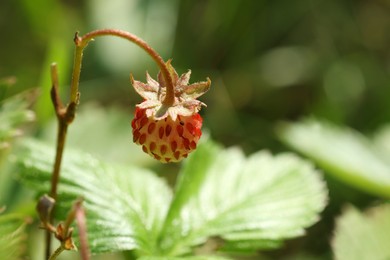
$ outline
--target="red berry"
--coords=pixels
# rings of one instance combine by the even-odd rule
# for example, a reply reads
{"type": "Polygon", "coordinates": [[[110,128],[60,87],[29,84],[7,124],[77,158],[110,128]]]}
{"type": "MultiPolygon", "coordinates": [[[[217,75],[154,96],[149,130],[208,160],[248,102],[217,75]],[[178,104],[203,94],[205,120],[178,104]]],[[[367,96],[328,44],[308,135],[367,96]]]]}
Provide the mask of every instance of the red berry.
{"type": "Polygon", "coordinates": [[[142,150],[146,153],[158,160],[164,163],[171,162],[177,162],[187,157],[188,154],[195,149],[202,133],[201,131],[202,119],[198,113],[190,116],[178,116],[174,122],[170,116],[160,120],[146,117],[145,109],[136,108],[135,116],[132,122],[133,134],[134,142],[139,145],[142,145],[142,150]]]}
{"type": "Polygon", "coordinates": [[[131,123],[133,130],[133,141],[142,146],[142,150],[161,162],[177,162],[187,157],[190,152],[196,149],[201,134],[202,118],[198,113],[204,103],[196,99],[209,90],[211,82],[210,79],[188,85],[191,70],[179,77],[169,61],[166,64],[171,77],[174,90],[174,100],[173,104],[167,105],[163,103],[166,93],[166,88],[164,79],[160,73],[159,73],[157,82],[146,73],[147,83],[143,83],[135,80],[131,77],[132,84],[137,93],[141,95],[144,99],[142,103],[137,105],[134,118],[131,123]]]}

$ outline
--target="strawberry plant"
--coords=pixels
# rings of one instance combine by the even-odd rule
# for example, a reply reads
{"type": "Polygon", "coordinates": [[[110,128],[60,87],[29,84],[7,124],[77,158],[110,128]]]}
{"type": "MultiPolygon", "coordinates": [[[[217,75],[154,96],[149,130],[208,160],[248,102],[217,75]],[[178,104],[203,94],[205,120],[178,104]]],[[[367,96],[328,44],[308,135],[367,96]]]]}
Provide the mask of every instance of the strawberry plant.
{"type": "Polygon", "coordinates": [[[353,5],[349,0],[311,1],[173,1],[143,0],[83,1],[0,1],[0,26],[2,34],[0,55],[0,259],[116,260],[209,259],[266,260],[277,259],[353,260],[390,259],[390,132],[389,43],[390,9],[386,1],[360,1],[353,5]],[[122,28],[127,31],[107,29],[88,32],[92,28],[122,28]],[[74,35],[75,27],[83,33],[74,35]]]}
{"type": "MultiPolygon", "coordinates": [[[[200,108],[207,105],[196,99],[209,90],[212,80],[189,84],[190,70],[179,77],[170,60],[166,62],[143,40],[132,34],[123,31],[110,29],[93,31],[82,36],[76,34],[74,40],[76,46],[69,103],[64,105],[60,98],[57,68],[56,63],[51,66],[52,89],[51,96],[58,123],[55,155],[51,146],[37,140],[26,137],[19,146],[18,155],[13,161],[22,183],[34,189],[39,198],[36,207],[40,222],[40,228],[45,230],[45,259],[56,259],[65,251],[79,250],[81,259],[90,259],[101,253],[131,251],[133,257],[144,259],[227,259],[234,255],[253,254],[259,250],[271,250],[282,246],[284,240],[304,235],[305,229],[317,222],[327,200],[327,190],[320,173],[308,162],[291,153],[273,155],[266,151],[259,151],[247,157],[239,148],[224,149],[207,135],[202,135],[202,118],[199,113],[200,108]],[[92,40],[103,36],[114,36],[126,39],[140,47],[156,62],[160,70],[156,81],[147,72],[145,84],[130,77],[134,89],[145,100],[136,106],[131,124],[134,143],[141,145],[141,150],[161,163],[176,163],[184,160],[173,189],[151,170],[134,166],[114,164],[73,149],[65,149],[69,126],[74,122],[80,100],[79,83],[83,51],[92,40]],[[53,244],[53,237],[59,242],[53,244]]],[[[10,254],[10,245],[0,249],[0,255],[10,254]]],[[[9,259],[17,258],[19,254],[13,254],[9,259]]],[[[0,230],[7,237],[9,232],[0,230]]]]}

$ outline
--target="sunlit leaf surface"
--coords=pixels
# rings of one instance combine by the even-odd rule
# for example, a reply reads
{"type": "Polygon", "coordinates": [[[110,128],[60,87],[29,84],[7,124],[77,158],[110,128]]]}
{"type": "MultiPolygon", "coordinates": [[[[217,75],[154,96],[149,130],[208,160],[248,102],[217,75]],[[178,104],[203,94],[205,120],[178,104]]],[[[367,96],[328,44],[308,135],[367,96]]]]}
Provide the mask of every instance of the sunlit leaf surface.
{"type": "Polygon", "coordinates": [[[336,260],[353,260],[357,259],[361,260],[382,259],[390,259],[390,248],[389,244],[390,238],[390,204],[385,204],[369,210],[365,213],[360,212],[356,209],[352,207],[348,207],[341,217],[337,220],[336,225],[335,235],[332,242],[332,246],[336,260]]]}
{"type": "MultiPolygon", "coordinates": [[[[59,206],[57,216],[61,216],[63,220],[67,210],[71,208],[72,202],[78,197],[84,198],[84,206],[86,210],[89,243],[93,253],[137,249],[142,254],[152,254],[156,248],[156,241],[171,198],[171,192],[165,183],[154,174],[144,169],[106,164],[84,153],[67,150],[64,158],[60,183],[58,188],[59,196],[59,206]]],[[[54,149],[32,140],[26,141],[24,143],[24,149],[18,162],[19,170],[23,181],[33,187],[41,193],[48,193],[49,187],[54,149]]]]}
{"type": "MultiPolygon", "coordinates": [[[[390,194],[390,157],[386,150],[389,144],[381,143],[381,147],[357,132],[345,127],[338,127],[329,123],[311,119],[293,124],[286,124],[281,127],[279,132],[282,140],[288,145],[317,162],[322,167],[339,179],[364,191],[389,198],[390,194]]],[[[383,132],[376,140],[389,140],[383,132]]]]}
{"type": "Polygon", "coordinates": [[[1,155],[2,149],[6,148],[10,145],[9,142],[13,137],[20,136],[22,132],[20,128],[22,124],[30,121],[34,119],[34,113],[28,108],[31,104],[32,92],[25,92],[18,95],[16,95],[5,100],[0,100],[0,157],[1,155]]]}
{"type": "Polygon", "coordinates": [[[29,109],[33,99],[35,91],[27,91],[10,97],[6,99],[2,100],[1,91],[5,88],[1,84],[1,78],[0,80],[0,208],[2,204],[6,204],[10,207],[13,207],[12,201],[20,196],[14,184],[14,179],[12,178],[10,173],[7,169],[6,158],[8,157],[10,149],[9,149],[12,145],[13,140],[23,134],[23,125],[31,121],[35,118],[34,112],[29,109]]]}
{"type": "Polygon", "coordinates": [[[19,216],[7,214],[3,214],[5,215],[0,215],[0,259],[4,259],[11,260],[21,259],[21,258],[25,252],[26,246],[26,238],[25,229],[26,221],[19,216]]]}
{"type": "Polygon", "coordinates": [[[283,154],[274,156],[267,152],[258,152],[246,158],[240,150],[233,148],[224,151],[210,141],[199,146],[197,151],[187,160],[182,170],[176,189],[175,194],[164,228],[161,239],[161,248],[170,255],[178,255],[189,250],[189,247],[205,243],[208,237],[217,237],[226,242],[221,245],[227,250],[231,248],[243,250],[250,250],[254,248],[271,248],[279,246],[283,239],[304,235],[304,228],[310,226],[318,220],[318,214],[325,206],[327,194],[325,186],[319,174],[310,163],[304,161],[292,154],[283,154]]]}
{"type": "Polygon", "coordinates": [[[148,257],[142,257],[138,259],[140,260],[228,260],[232,258],[227,258],[219,256],[214,256],[208,255],[206,256],[196,256],[178,257],[152,257],[146,256],[148,257]]]}

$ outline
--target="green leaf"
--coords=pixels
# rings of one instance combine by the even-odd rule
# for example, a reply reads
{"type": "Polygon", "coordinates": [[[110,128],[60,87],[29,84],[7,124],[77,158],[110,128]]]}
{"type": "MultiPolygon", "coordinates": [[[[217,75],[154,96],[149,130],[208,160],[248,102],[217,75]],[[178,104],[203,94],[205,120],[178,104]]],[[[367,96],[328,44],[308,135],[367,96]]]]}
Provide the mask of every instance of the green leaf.
{"type": "Polygon", "coordinates": [[[197,256],[179,257],[153,257],[147,256],[139,258],[139,260],[228,260],[231,258],[228,258],[220,256],[215,256],[209,255],[211,256],[197,256]]]}
{"type": "Polygon", "coordinates": [[[373,138],[374,144],[380,151],[385,158],[385,159],[388,163],[390,160],[390,124],[388,124],[383,126],[376,132],[376,133],[373,138]]]}
{"type": "Polygon", "coordinates": [[[374,143],[359,133],[348,128],[344,127],[339,127],[327,122],[308,119],[299,123],[282,125],[279,129],[279,135],[282,141],[303,154],[312,159],[331,174],[343,181],[363,191],[388,198],[390,198],[390,164],[389,157],[374,143]]]}
{"type": "MultiPolygon", "coordinates": [[[[162,226],[171,198],[171,191],[165,183],[151,172],[144,169],[107,164],[100,161],[87,154],[71,150],[66,150],[63,162],[60,184],[58,188],[59,201],[57,219],[63,220],[76,197],[83,197],[87,216],[87,224],[89,244],[93,253],[136,249],[141,254],[152,254],[156,249],[156,242],[162,226]]],[[[18,164],[22,180],[41,193],[45,193],[49,191],[54,149],[32,140],[25,140],[24,145],[24,151],[20,154],[18,164]]]]}
{"type": "Polygon", "coordinates": [[[245,254],[254,254],[260,249],[275,249],[281,247],[283,243],[282,242],[281,240],[264,239],[262,240],[250,240],[230,241],[226,241],[223,245],[220,250],[224,252],[240,253],[245,254]]]}
{"type": "Polygon", "coordinates": [[[250,249],[257,248],[272,248],[280,245],[281,240],[303,235],[304,229],[317,221],[319,212],[323,210],[327,197],[325,185],[319,174],[310,163],[304,161],[292,154],[283,154],[275,156],[263,151],[253,154],[247,159],[240,150],[233,148],[224,150],[210,142],[200,144],[194,153],[189,158],[183,168],[177,185],[175,195],[170,208],[161,238],[161,247],[168,255],[179,255],[189,251],[191,247],[204,243],[208,237],[213,237],[217,236],[225,240],[230,248],[250,249]]]}
{"type": "Polygon", "coordinates": [[[8,168],[6,163],[6,159],[8,157],[11,145],[14,138],[19,136],[23,133],[22,129],[22,125],[34,119],[34,113],[29,108],[32,102],[35,91],[27,91],[0,101],[0,206],[5,203],[11,207],[16,205],[12,203],[18,196],[14,181],[8,168]]]}
{"type": "Polygon", "coordinates": [[[26,236],[25,232],[26,220],[19,216],[11,214],[4,215],[0,215],[0,259],[14,260],[19,259],[24,255],[26,247],[26,236]]]}
{"type": "Polygon", "coordinates": [[[18,136],[22,133],[20,128],[22,124],[33,120],[35,116],[33,112],[27,108],[31,105],[31,102],[33,91],[25,92],[18,95],[13,96],[7,99],[0,102],[0,156],[3,149],[9,147],[10,143],[9,142],[13,137],[18,136]]]}
{"type": "Polygon", "coordinates": [[[351,260],[358,259],[362,260],[381,259],[390,259],[390,248],[389,244],[390,238],[390,204],[385,204],[368,210],[365,214],[360,212],[351,206],[347,208],[341,217],[337,220],[336,225],[335,235],[332,242],[332,246],[335,257],[335,259],[342,260],[351,260]]]}

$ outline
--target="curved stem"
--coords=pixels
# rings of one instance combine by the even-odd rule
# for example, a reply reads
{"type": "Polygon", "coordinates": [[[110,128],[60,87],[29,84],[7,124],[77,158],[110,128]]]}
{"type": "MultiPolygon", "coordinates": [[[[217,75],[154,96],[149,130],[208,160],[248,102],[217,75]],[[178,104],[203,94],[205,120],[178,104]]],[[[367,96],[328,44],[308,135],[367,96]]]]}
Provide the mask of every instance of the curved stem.
{"type": "Polygon", "coordinates": [[[80,255],[82,260],[89,260],[90,251],[89,249],[87,235],[87,231],[86,220],[85,211],[82,205],[82,201],[80,199],[75,205],[75,217],[77,221],[77,224],[79,232],[79,238],[81,251],[80,249],[80,255]]]}
{"type": "MultiPolygon", "coordinates": [[[[56,64],[52,64],[51,71],[52,85],[51,96],[58,121],[58,125],[57,146],[51,182],[51,186],[50,197],[56,200],[57,196],[57,188],[60,176],[60,170],[67,132],[68,127],[74,119],[76,108],[79,102],[79,85],[82,61],[83,53],[84,49],[93,38],[101,36],[117,36],[128,40],[140,47],[148,53],[158,65],[165,81],[166,89],[166,95],[162,103],[167,106],[173,105],[174,101],[174,87],[172,77],[166,64],[159,54],[144,41],[136,36],[130,33],[124,31],[112,29],[103,29],[90,32],[81,37],[76,33],[74,38],[74,42],[76,47],[75,52],[71,84],[70,103],[66,106],[63,105],[60,99],[58,91],[58,76],[56,64]]],[[[46,239],[46,259],[50,256],[51,248],[51,234],[49,230],[47,230],[46,239]]],[[[57,255],[62,252],[63,247],[59,247],[49,259],[56,259],[57,255]]],[[[49,224],[53,223],[53,217],[52,213],[49,213],[49,224]]],[[[87,253],[84,254],[84,259],[87,259],[87,253]]],[[[86,248],[85,252],[88,252],[86,248]]]]}
{"type": "Polygon", "coordinates": [[[147,52],[153,59],[159,67],[166,83],[166,96],[162,103],[168,106],[172,105],[174,102],[174,88],[172,78],[170,73],[166,64],[159,54],[143,40],[135,35],[125,31],[113,29],[103,29],[90,32],[81,37],[76,33],[74,41],[75,41],[76,47],[74,63],[72,80],[71,89],[71,101],[78,103],[78,84],[80,76],[81,63],[82,57],[82,52],[88,43],[88,42],[97,37],[110,35],[111,36],[115,36],[126,39],[132,42],[147,52]]]}

